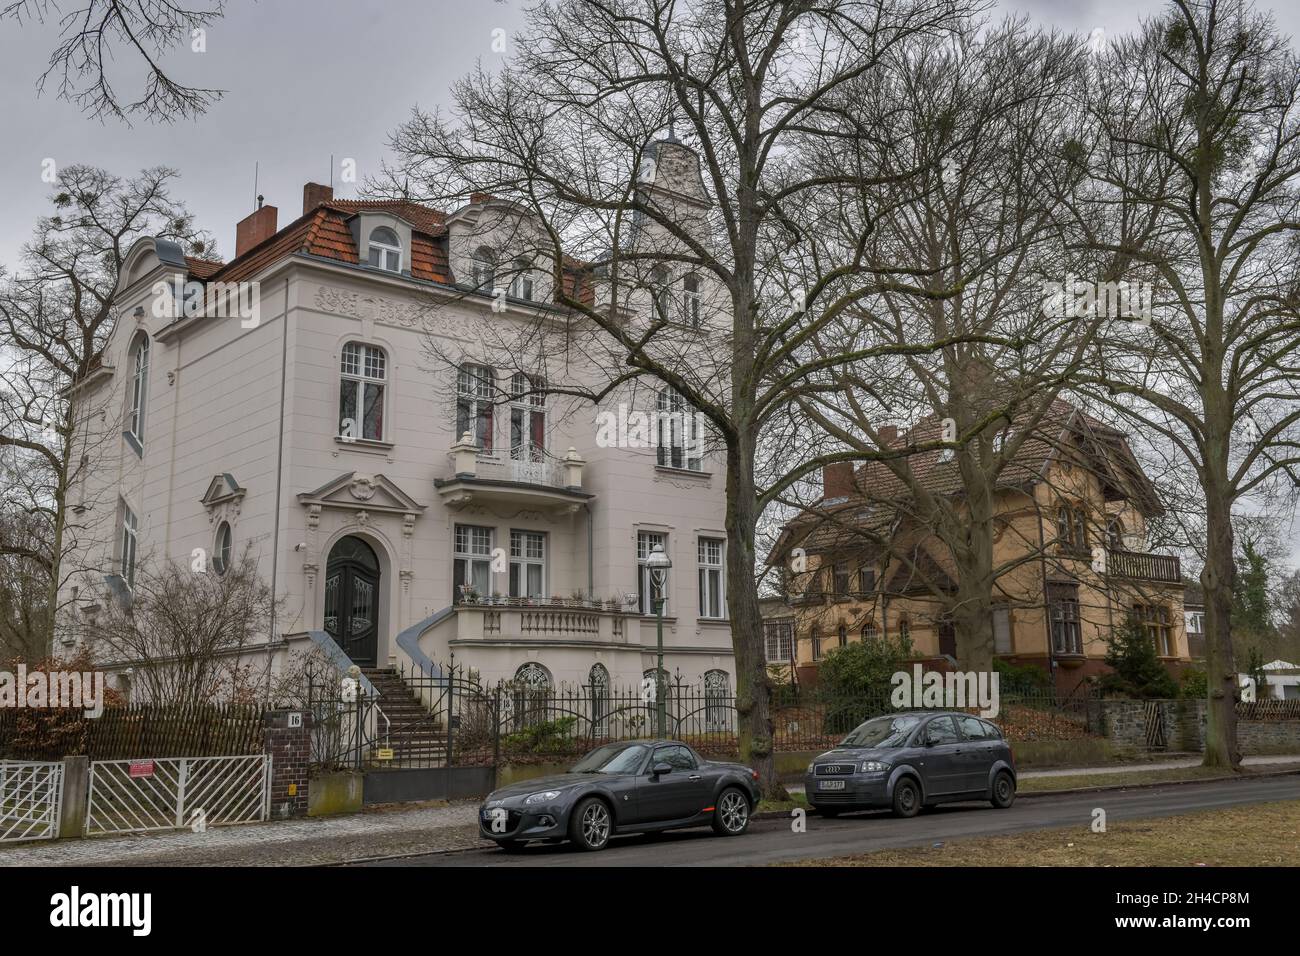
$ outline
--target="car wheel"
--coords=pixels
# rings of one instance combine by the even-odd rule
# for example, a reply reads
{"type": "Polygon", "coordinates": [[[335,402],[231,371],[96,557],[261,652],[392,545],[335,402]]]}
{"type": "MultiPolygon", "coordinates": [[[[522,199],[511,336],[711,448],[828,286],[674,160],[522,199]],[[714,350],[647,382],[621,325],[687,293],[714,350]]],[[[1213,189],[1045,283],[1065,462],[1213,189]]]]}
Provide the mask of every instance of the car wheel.
{"type": "Polygon", "coordinates": [[[498,846],[502,851],[509,853],[518,853],[525,849],[527,845],[527,841],[513,840],[496,841],[498,846]]]}
{"type": "Polygon", "coordinates": [[[919,812],[921,805],[921,797],[919,788],[915,781],[908,777],[904,777],[898,781],[895,787],[892,805],[893,816],[907,818],[915,816],[919,812]]]}
{"type": "Polygon", "coordinates": [[[612,818],[608,807],[600,798],[588,797],[577,804],[570,817],[569,834],[571,841],[583,850],[596,851],[603,849],[608,843],[612,830],[612,818]]]}
{"type": "Polygon", "coordinates": [[[1015,800],[1015,782],[1010,773],[1004,770],[998,773],[993,782],[991,803],[995,808],[1004,809],[1009,808],[1015,800]]]}
{"type": "Polygon", "coordinates": [[[736,836],[744,833],[749,828],[750,810],[748,798],[740,789],[728,788],[722,792],[716,803],[713,815],[712,826],[715,833],[722,836],[736,836]]]}

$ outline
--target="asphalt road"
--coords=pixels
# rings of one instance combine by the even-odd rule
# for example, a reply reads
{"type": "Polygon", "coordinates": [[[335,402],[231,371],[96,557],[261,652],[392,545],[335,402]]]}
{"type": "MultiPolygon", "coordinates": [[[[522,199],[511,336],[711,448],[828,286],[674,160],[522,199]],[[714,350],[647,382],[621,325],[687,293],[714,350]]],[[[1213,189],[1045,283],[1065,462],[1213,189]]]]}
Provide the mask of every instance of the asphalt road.
{"type": "Polygon", "coordinates": [[[606,850],[595,853],[577,852],[564,845],[535,845],[515,855],[485,845],[485,849],[372,862],[364,865],[461,867],[750,865],[844,855],[868,851],[1091,823],[1093,808],[1104,807],[1109,821],[1170,816],[1202,810],[1300,798],[1300,774],[1264,778],[1020,799],[1008,810],[994,810],[987,804],[953,804],[929,810],[909,820],[894,819],[885,812],[865,812],[828,820],[809,814],[805,833],[793,833],[788,819],[757,819],[745,835],[734,838],[716,838],[708,828],[659,834],[616,837],[606,850]]]}

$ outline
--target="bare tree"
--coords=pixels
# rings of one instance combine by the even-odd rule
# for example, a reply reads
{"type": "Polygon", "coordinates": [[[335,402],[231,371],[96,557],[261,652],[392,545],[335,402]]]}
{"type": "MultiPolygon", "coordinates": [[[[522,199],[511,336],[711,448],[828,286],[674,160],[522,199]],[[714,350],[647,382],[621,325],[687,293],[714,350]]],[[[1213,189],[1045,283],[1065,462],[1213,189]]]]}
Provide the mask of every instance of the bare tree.
{"type": "Polygon", "coordinates": [[[1235,509],[1287,499],[1300,483],[1300,220],[1300,67],[1269,17],[1257,13],[1246,0],[1176,0],[1135,35],[1118,40],[1096,62],[1086,99],[1089,128],[1068,146],[1087,179],[1087,187],[1065,196],[1082,247],[1127,259],[1154,275],[1157,293],[1151,324],[1115,325],[1093,351],[1086,390],[1178,450],[1193,471],[1205,508],[1204,564],[1200,577],[1206,600],[1208,693],[1206,766],[1236,766],[1236,671],[1231,641],[1235,509]]]}
{"type": "Polygon", "coordinates": [[[199,43],[204,30],[223,16],[224,0],[213,0],[208,7],[192,7],[169,0],[83,0],[83,5],[66,11],[50,0],[11,0],[0,7],[0,20],[8,18],[21,27],[57,16],[61,41],[51,54],[46,69],[38,81],[38,91],[43,92],[51,79],[56,80],[58,97],[73,103],[96,118],[111,116],[125,121],[136,115],[164,123],[197,116],[222,97],[223,91],[180,84],[162,67],[162,56],[179,45],[199,43]],[[121,53],[144,64],[146,75],[138,100],[125,101],[109,77],[110,65],[121,53]]]}
{"type": "MultiPolygon", "coordinates": [[[[114,321],[120,270],[132,242],[145,235],[178,240],[197,256],[210,254],[206,236],[195,229],[187,212],[169,193],[176,172],[160,167],[126,181],[94,167],[72,166],[62,169],[53,199],[56,213],[39,219],[32,239],[23,248],[22,270],[9,276],[0,270],[0,455],[4,461],[4,506],[18,516],[0,523],[0,554],[25,563],[44,581],[40,657],[50,653],[61,586],[77,569],[63,566],[84,530],[74,512],[69,492],[80,483],[99,449],[78,441],[74,425],[94,412],[120,419],[120,410],[93,407],[79,387],[98,367],[114,321]]],[[[27,644],[36,645],[38,635],[27,635],[27,644]]],[[[74,502],[89,508],[94,502],[74,502]]]]}
{"type": "MultiPolygon", "coordinates": [[[[497,76],[478,72],[456,85],[454,117],[418,113],[393,136],[401,161],[383,191],[401,196],[408,183],[426,200],[449,204],[475,192],[503,198],[541,224],[535,249],[562,313],[547,312],[528,344],[479,343],[494,358],[530,351],[534,360],[519,370],[546,382],[546,391],[591,404],[622,399],[641,382],[670,407],[700,412],[727,465],[727,602],[737,669],[742,754],[761,774],[765,793],[780,793],[773,765],[770,689],[755,588],[755,526],[764,503],[755,470],[764,423],[789,397],[789,383],[799,377],[799,343],[840,318],[855,301],[887,284],[925,295],[947,294],[913,284],[914,271],[869,255],[873,188],[914,179],[917,168],[881,170],[897,133],[877,107],[903,47],[966,27],[977,5],[939,0],[780,2],[774,0],[557,0],[536,5],[512,65],[497,76]],[[808,243],[817,229],[816,210],[846,206],[857,210],[864,234],[831,249],[803,290],[790,289],[769,267],[780,248],[808,243]],[[833,169],[802,170],[796,160],[803,153],[828,150],[833,143],[840,161],[833,169]],[[542,356],[560,371],[582,366],[584,375],[547,375],[542,356]],[[561,387],[590,373],[598,387],[561,387]]],[[[816,364],[852,363],[883,349],[922,352],[931,343],[853,348],[816,364]]]]}
{"type": "Polygon", "coordinates": [[[81,620],[82,642],[98,661],[134,667],[134,682],[144,700],[163,704],[186,705],[224,700],[253,700],[266,689],[268,661],[262,653],[244,654],[253,644],[260,644],[262,623],[271,615],[276,602],[269,585],[260,576],[251,543],[241,557],[220,572],[212,566],[201,571],[171,560],[161,563],[144,558],[138,564],[130,601],[110,600],[89,620],[81,620]]]}

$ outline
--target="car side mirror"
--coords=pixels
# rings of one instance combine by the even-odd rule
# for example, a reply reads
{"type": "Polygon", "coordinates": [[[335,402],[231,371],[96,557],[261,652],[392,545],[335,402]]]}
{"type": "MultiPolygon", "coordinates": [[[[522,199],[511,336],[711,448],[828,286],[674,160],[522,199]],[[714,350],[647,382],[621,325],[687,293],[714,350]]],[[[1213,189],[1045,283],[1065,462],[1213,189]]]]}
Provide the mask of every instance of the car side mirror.
{"type": "Polygon", "coordinates": [[[656,777],[663,775],[669,774],[673,771],[671,765],[661,762],[653,765],[652,770],[652,775],[656,777]]]}

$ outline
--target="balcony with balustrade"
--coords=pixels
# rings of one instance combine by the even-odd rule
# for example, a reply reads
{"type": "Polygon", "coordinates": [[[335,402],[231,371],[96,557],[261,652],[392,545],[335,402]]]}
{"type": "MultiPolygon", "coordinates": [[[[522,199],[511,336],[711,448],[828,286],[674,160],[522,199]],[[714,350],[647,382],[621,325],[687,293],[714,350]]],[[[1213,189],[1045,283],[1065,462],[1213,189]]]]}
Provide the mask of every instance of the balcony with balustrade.
{"type": "Polygon", "coordinates": [[[501,453],[486,451],[477,444],[467,431],[448,453],[449,477],[435,479],[434,484],[443,502],[453,510],[460,510],[472,504],[504,504],[541,510],[559,514],[574,513],[595,496],[582,489],[585,462],[572,446],[563,457],[556,457],[533,445],[520,446],[501,453]]]}
{"type": "Polygon", "coordinates": [[[1181,584],[1182,580],[1179,557],[1174,556],[1109,548],[1107,548],[1107,571],[1111,577],[1136,581],[1175,584],[1181,584]]]}

